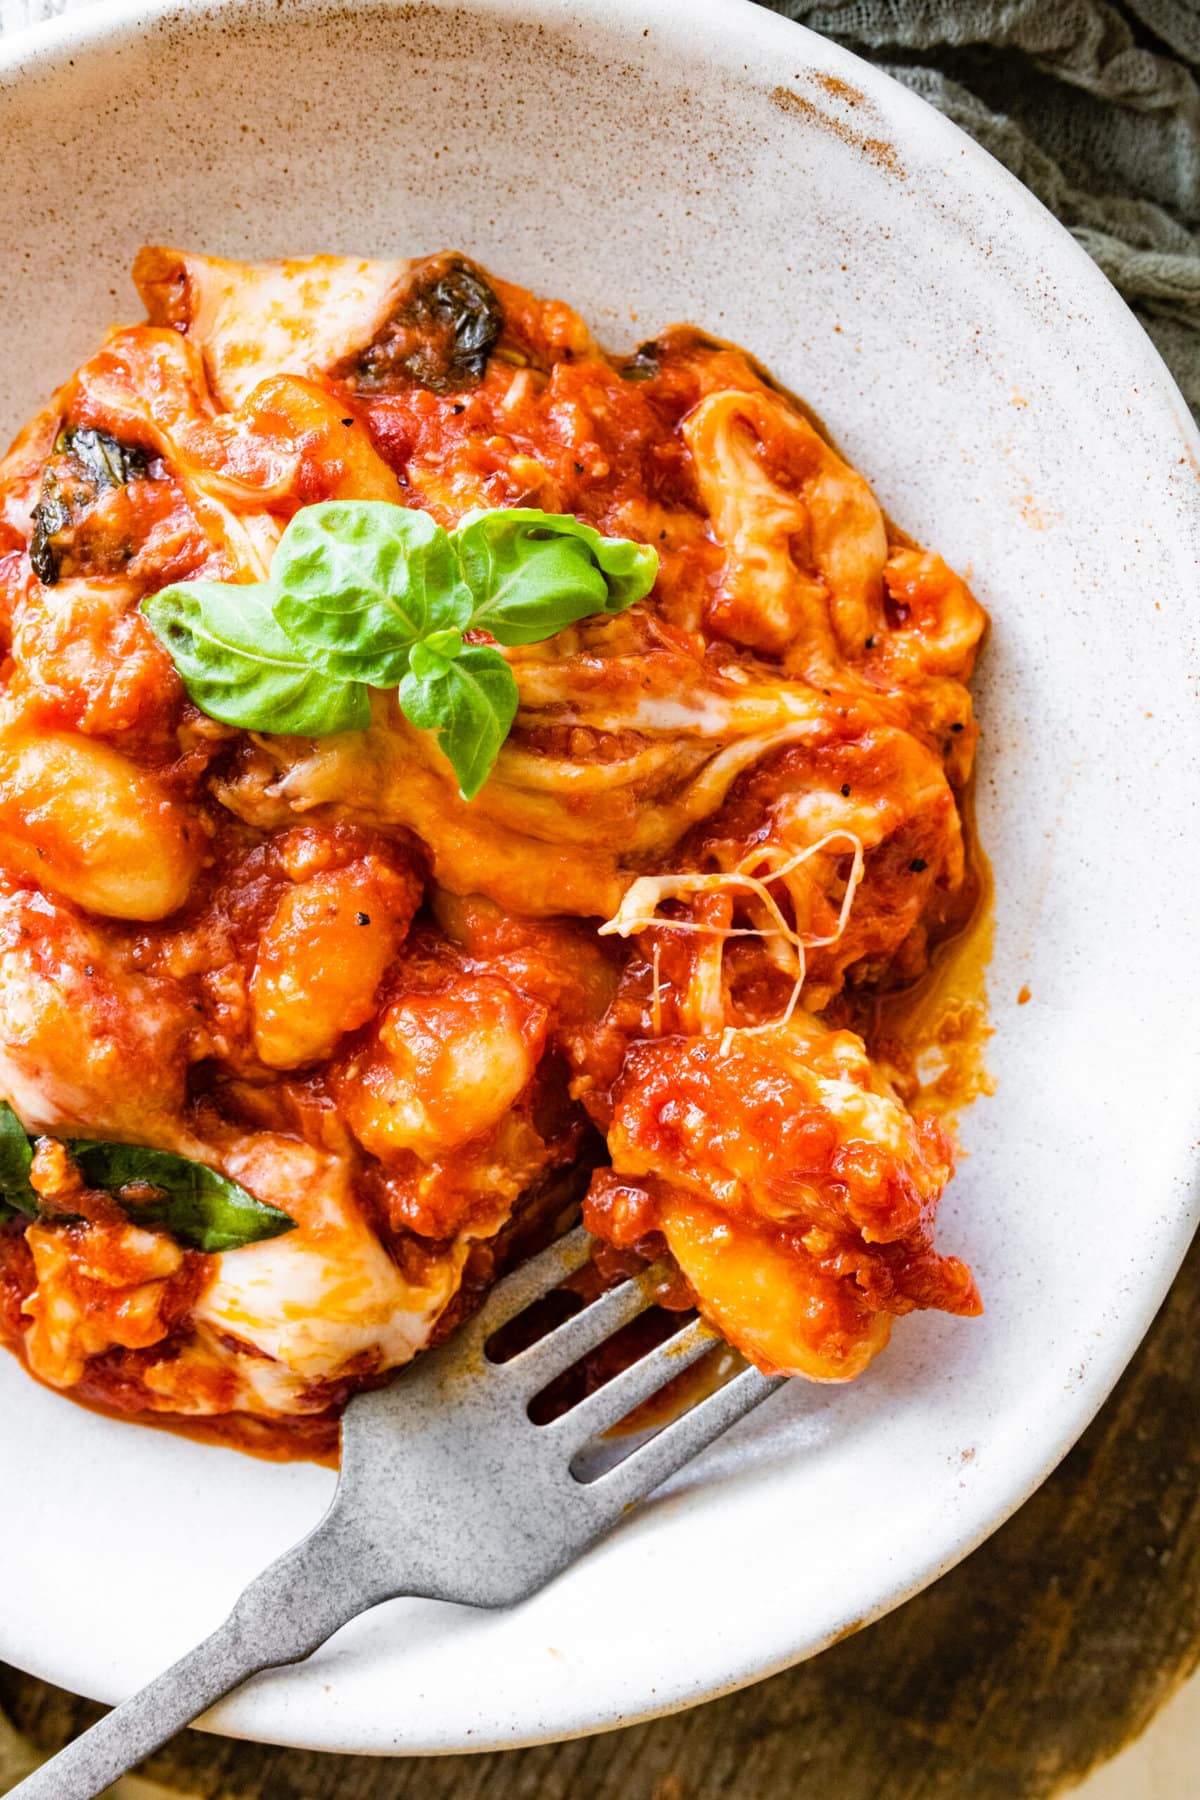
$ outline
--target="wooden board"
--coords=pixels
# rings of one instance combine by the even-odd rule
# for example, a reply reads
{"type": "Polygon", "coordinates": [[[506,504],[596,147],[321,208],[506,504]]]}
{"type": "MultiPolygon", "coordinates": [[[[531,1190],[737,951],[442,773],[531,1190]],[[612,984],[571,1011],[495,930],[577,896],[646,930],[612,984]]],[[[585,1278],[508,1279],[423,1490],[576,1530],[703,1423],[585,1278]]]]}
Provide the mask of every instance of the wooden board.
{"type": "MultiPolygon", "coordinates": [[[[1198,1661],[1200,1635],[1200,1247],[1198,1242],[1142,1349],[1095,1424],[1037,1495],[973,1557],[899,1611],[814,1660],[732,1697],[651,1724],[572,1743],[481,1756],[398,1760],[346,1758],[270,1749],[185,1732],[150,1762],[147,1773],[203,1800],[965,1800],[1041,1800],[1075,1781],[1138,1733],[1198,1661]]],[[[0,1705],[45,1748],[56,1747],[100,1710],[0,1665],[0,1705]]]]}

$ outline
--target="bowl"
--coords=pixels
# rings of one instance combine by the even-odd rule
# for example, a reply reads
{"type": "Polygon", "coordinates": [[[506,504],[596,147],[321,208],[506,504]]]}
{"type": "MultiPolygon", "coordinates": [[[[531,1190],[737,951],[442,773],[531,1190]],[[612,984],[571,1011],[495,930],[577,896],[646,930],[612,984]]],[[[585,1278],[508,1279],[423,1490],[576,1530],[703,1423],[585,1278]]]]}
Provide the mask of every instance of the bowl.
{"type": "MultiPolygon", "coordinates": [[[[1196,1222],[1200,1084],[1200,948],[1192,917],[1199,876],[1198,434],[1164,368],[1130,313],[1068,235],[1006,172],[918,99],[832,44],[735,0],[423,0],[417,4],[162,4],[96,5],[0,45],[1,409],[11,431],[113,321],[138,315],[126,272],[140,242],[164,241],[240,257],[327,250],[401,256],[454,244],[499,273],[574,302],[614,348],[683,318],[744,344],[814,407],[896,520],[967,574],[995,620],[978,687],[984,735],[978,814],[996,885],[990,1060],[997,1091],[965,1120],[966,1161],[944,1204],[942,1240],[971,1259],[988,1308],[979,1322],[921,1315],[900,1323],[888,1355],[851,1387],[789,1386],[539,1597],[504,1614],[395,1601],[348,1627],[306,1665],[261,1677],[209,1715],[221,1731],[330,1750],[440,1752],[537,1741],[617,1725],[728,1690],[804,1657],[888,1609],[962,1557],[1025,1498],[1086,1425],[1136,1346],[1170,1282],[1196,1222]]],[[[218,1623],[244,1582],[318,1519],[334,1477],[316,1465],[277,1466],[91,1414],[37,1386],[7,1357],[0,1359],[0,1461],[9,1509],[0,1656],[105,1702],[132,1690],[218,1623]]]]}

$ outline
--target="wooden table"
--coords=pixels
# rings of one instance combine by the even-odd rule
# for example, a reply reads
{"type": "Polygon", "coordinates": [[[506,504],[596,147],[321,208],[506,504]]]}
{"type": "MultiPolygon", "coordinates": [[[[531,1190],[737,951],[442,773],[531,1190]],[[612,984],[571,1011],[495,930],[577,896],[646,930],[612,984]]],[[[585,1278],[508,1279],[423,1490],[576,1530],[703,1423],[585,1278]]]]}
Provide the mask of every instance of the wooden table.
{"type": "MultiPolygon", "coordinates": [[[[1047,1483],[1006,1526],[960,1567],[886,1619],[805,1664],[739,1694],[654,1723],[572,1743],[472,1757],[397,1760],[345,1758],[252,1746],[185,1732],[152,1761],[147,1771],[203,1800],[1041,1800],[1071,1784],[1138,1733],[1197,1662],[1200,1642],[1200,1241],[1138,1355],[1094,1425],[1047,1483]]],[[[55,1747],[94,1718],[99,1709],[0,1665],[0,1703],[42,1746],[55,1747]]]]}

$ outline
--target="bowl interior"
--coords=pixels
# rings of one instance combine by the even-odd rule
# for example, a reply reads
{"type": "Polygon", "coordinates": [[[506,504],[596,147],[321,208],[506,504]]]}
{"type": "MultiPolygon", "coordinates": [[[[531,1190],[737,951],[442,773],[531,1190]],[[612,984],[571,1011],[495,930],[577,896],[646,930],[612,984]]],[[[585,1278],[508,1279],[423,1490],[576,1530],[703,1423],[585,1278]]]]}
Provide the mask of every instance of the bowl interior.
{"type": "MultiPolygon", "coordinates": [[[[457,245],[500,274],[572,301],[615,348],[684,318],[744,344],[812,405],[899,523],[968,574],[995,620],[978,687],[984,729],[979,823],[997,878],[991,1067],[999,1085],[966,1121],[967,1158],[943,1209],[942,1242],[974,1263],[989,1310],[978,1323],[919,1316],[900,1324],[890,1353],[853,1388],[790,1387],[540,1597],[502,1616],[400,1601],[351,1626],[306,1666],[259,1679],[215,1715],[222,1729],[330,1749],[438,1751],[526,1741],[615,1724],[733,1686],[796,1658],[899,1600],[967,1550],[1021,1500],[1087,1422],[1152,1317],[1195,1224],[1194,1149],[1200,1105],[1200,962],[1190,916],[1200,863],[1194,824],[1200,737],[1196,690],[1197,437],[1180,399],[1133,319],[1071,241],[1007,175],[919,101],[834,47],[763,11],[726,0],[554,0],[335,7],[292,0],[289,6],[98,7],[7,50],[1,66],[0,428],[8,434],[114,321],[138,316],[126,270],[143,240],[249,257],[326,250],[397,256],[457,245]]],[[[140,1683],[218,1622],[244,1581],[317,1519],[333,1482],[323,1469],[272,1466],[92,1416],[41,1389],[0,1357],[0,1460],[26,1497],[20,1546],[6,1556],[0,1656],[106,1701],[140,1683]]]]}

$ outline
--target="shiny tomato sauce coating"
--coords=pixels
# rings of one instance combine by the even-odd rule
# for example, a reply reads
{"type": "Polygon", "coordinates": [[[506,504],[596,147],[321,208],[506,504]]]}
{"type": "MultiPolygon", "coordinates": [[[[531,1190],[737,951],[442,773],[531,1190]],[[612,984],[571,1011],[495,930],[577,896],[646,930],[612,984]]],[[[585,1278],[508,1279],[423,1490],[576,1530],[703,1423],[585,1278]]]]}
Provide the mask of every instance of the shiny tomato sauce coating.
{"type": "Polygon", "coordinates": [[[135,266],[149,321],[115,331],[21,433],[0,471],[0,1088],[38,1142],[32,1173],[39,1213],[0,1220],[0,1334],[42,1380],[94,1405],[224,1430],[230,1441],[302,1454],[328,1449],[339,1406],[450,1330],[511,1255],[589,1181],[584,1218],[614,1259],[665,1257],[671,1305],[694,1305],[760,1366],[829,1381],[857,1376],[913,1309],[980,1310],[970,1271],[934,1246],[935,1213],[954,1160],[944,1122],[906,1106],[871,1041],[875,1002],[920,980],[979,897],[962,811],[977,739],[967,684],[986,618],[958,576],[889,527],[865,481],[744,353],[682,326],[624,356],[605,354],[580,317],[447,253],[408,263],[325,258],[247,266],[153,248],[135,266]],[[138,607],[174,580],[262,581],[282,531],[301,506],[340,497],[422,508],[449,529],[474,507],[537,507],[655,547],[659,577],[645,602],[506,654],[521,693],[517,720],[483,789],[467,804],[436,742],[375,691],[369,728],[320,739],[235,730],[198,711],[138,607]],[[204,1162],[295,1220],[284,1235],[205,1255],[138,1210],[154,1193],[92,1191],[65,1145],[81,1137],[144,1145],[204,1162]]]}

